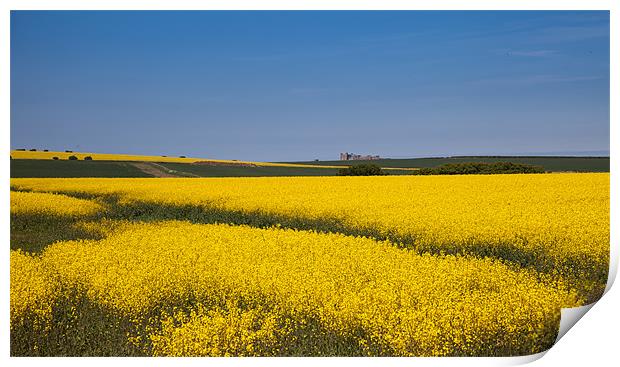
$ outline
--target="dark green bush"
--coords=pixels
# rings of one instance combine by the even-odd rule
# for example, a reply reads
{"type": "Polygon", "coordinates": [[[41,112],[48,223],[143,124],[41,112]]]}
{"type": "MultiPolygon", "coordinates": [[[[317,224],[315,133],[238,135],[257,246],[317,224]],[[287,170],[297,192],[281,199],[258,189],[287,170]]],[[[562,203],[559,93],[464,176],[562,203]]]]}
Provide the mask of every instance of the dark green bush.
{"type": "Polygon", "coordinates": [[[54,160],[59,160],[59,157],[55,156],[51,158],[54,160]]]}
{"type": "Polygon", "coordinates": [[[355,165],[345,168],[339,170],[338,175],[343,176],[368,176],[387,175],[387,173],[381,170],[381,167],[373,164],[362,164],[358,165],[355,165]]]}
{"type": "Polygon", "coordinates": [[[474,162],[467,162],[469,163],[446,164],[432,168],[423,168],[417,171],[414,171],[414,174],[423,175],[449,175],[472,174],[505,174],[528,173],[544,173],[545,171],[543,167],[539,166],[507,162],[484,163],[474,162]]]}
{"type": "Polygon", "coordinates": [[[70,160],[78,160],[78,157],[74,155],[72,155],[67,158],[70,160]]]}
{"type": "Polygon", "coordinates": [[[181,155],[181,156],[178,157],[180,158],[186,158],[186,156],[185,155],[181,155]]]}
{"type": "Polygon", "coordinates": [[[29,150],[31,151],[37,151],[37,149],[33,148],[31,149],[29,150]]]}
{"type": "Polygon", "coordinates": [[[92,160],[94,159],[90,156],[86,156],[85,158],[84,156],[84,160],[92,160]]]}

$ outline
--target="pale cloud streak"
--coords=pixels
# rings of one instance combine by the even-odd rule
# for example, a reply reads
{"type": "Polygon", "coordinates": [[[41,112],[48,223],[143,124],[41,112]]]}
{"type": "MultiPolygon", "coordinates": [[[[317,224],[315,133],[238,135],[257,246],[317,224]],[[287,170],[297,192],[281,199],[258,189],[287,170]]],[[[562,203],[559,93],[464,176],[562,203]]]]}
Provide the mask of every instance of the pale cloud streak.
{"type": "Polygon", "coordinates": [[[557,54],[558,52],[555,50],[508,50],[507,53],[510,56],[531,57],[545,57],[557,54]]]}
{"type": "Polygon", "coordinates": [[[526,86],[559,83],[569,83],[593,81],[603,79],[603,76],[571,76],[551,75],[543,74],[541,75],[518,76],[510,77],[501,77],[481,79],[472,81],[472,84],[477,85],[515,86],[526,86]]]}

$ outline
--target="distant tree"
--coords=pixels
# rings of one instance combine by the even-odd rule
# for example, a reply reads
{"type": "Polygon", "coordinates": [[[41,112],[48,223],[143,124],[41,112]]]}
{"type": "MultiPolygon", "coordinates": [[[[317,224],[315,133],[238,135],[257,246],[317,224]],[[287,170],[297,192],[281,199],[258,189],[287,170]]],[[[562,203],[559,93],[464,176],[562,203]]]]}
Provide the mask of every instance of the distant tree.
{"type": "Polygon", "coordinates": [[[31,151],[37,151],[37,149],[36,148],[32,148],[32,149],[29,150],[31,151]]]}
{"type": "Polygon", "coordinates": [[[27,149],[23,148],[19,148],[15,150],[19,151],[24,151],[27,149]]]}
{"type": "Polygon", "coordinates": [[[59,160],[59,157],[55,156],[51,158],[54,160],[59,160]]]}
{"type": "Polygon", "coordinates": [[[387,175],[387,173],[378,166],[373,164],[361,164],[359,165],[355,165],[345,168],[339,170],[338,175],[343,176],[372,176],[387,175]]]}
{"type": "Polygon", "coordinates": [[[181,156],[178,157],[180,158],[186,158],[186,156],[185,155],[181,155],[181,156]]]}
{"type": "Polygon", "coordinates": [[[83,158],[85,159],[83,160],[91,160],[92,162],[93,158],[91,156],[87,156],[83,158]]]}
{"type": "Polygon", "coordinates": [[[44,152],[48,152],[49,150],[48,149],[44,149],[44,152]]]}
{"type": "Polygon", "coordinates": [[[73,151],[71,150],[65,150],[66,153],[73,153],[73,151]]]}
{"type": "Polygon", "coordinates": [[[72,155],[68,157],[68,160],[78,160],[78,157],[74,155],[72,155]]]}

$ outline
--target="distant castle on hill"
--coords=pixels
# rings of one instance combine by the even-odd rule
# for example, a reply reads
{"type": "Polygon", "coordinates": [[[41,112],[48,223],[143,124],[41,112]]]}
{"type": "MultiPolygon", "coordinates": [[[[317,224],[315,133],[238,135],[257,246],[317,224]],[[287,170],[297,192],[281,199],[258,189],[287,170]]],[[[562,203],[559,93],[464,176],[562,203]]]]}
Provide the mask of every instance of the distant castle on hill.
{"type": "Polygon", "coordinates": [[[379,155],[361,155],[345,152],[344,153],[340,153],[340,159],[341,161],[354,160],[376,160],[381,159],[379,155]]]}

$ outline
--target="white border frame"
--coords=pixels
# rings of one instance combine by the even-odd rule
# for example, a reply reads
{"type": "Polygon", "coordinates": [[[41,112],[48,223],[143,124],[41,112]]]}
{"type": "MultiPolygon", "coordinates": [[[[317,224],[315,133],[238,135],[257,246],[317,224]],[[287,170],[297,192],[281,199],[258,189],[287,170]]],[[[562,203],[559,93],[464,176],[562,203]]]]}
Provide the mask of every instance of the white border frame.
{"type": "MultiPolygon", "coordinates": [[[[10,148],[10,10],[260,10],[610,10],[610,108],[610,155],[615,158],[617,151],[615,147],[618,142],[618,115],[620,79],[617,70],[620,63],[618,41],[620,18],[620,2],[611,0],[426,0],[374,0],[288,0],[241,1],[235,0],[201,1],[191,0],[166,1],[158,0],[62,0],[58,1],[32,0],[5,0],[0,3],[0,43],[2,95],[0,107],[2,121],[0,138],[3,150],[8,157],[10,148]]],[[[182,359],[126,358],[91,358],[87,362],[81,358],[9,358],[9,250],[3,251],[0,281],[2,293],[0,307],[0,328],[3,338],[0,348],[5,365],[28,365],[35,363],[74,365],[89,363],[100,366],[110,364],[165,365],[181,363],[193,365],[206,363],[221,365],[288,365],[292,363],[309,366],[317,363],[331,365],[408,365],[412,363],[427,365],[460,365],[491,366],[525,363],[541,358],[546,353],[525,357],[493,358],[296,358],[214,358],[206,359],[186,358],[182,359]]],[[[550,350],[546,357],[536,362],[539,365],[579,365],[617,360],[616,343],[619,323],[620,297],[617,289],[606,294],[583,320],[550,350]]],[[[616,276],[618,261],[618,190],[617,179],[611,174],[611,270],[607,288],[608,292],[616,276]]],[[[9,195],[7,190],[1,198],[3,209],[0,213],[4,238],[9,240],[9,195]]],[[[9,186],[9,160],[1,161],[3,181],[9,186]]],[[[618,161],[611,158],[611,172],[619,172],[618,161]]]]}

